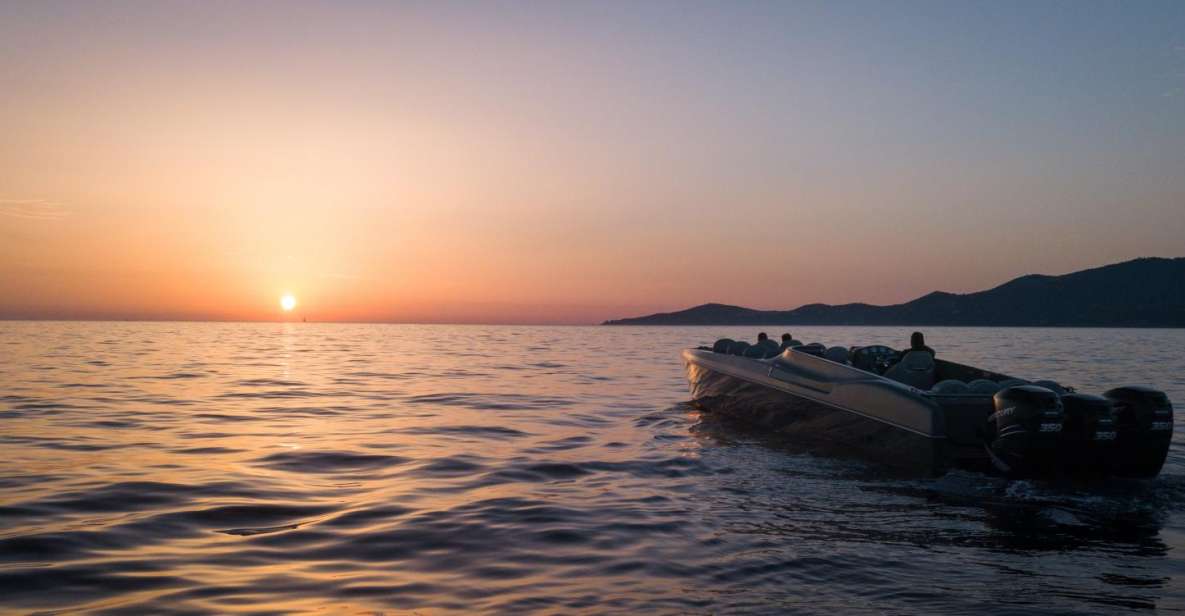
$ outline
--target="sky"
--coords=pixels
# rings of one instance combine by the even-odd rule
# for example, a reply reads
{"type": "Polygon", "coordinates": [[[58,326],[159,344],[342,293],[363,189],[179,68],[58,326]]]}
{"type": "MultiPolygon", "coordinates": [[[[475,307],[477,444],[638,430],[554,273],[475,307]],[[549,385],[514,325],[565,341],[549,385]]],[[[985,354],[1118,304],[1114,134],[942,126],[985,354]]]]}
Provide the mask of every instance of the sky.
{"type": "Polygon", "coordinates": [[[587,323],[716,301],[772,310],[816,302],[898,303],[934,290],[969,293],[1030,273],[1058,274],[1142,256],[1185,256],[1185,2],[369,2],[71,2],[0,0],[0,318],[275,319],[418,322],[587,323]],[[278,299],[287,292],[299,299],[297,310],[282,315],[278,299]]]}

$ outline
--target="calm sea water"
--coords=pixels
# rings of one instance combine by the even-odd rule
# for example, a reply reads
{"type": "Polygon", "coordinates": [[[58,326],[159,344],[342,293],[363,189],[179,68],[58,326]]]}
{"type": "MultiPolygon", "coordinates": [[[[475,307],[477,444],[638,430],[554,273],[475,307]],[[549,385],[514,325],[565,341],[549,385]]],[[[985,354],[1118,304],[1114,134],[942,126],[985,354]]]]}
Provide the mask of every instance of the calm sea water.
{"type": "MultiPolygon", "coordinates": [[[[297,324],[55,323],[0,322],[0,608],[10,611],[356,613],[390,612],[697,613],[1084,613],[1185,609],[1185,448],[1179,431],[1164,472],[1156,481],[1087,486],[1050,485],[957,472],[938,479],[888,476],[857,460],[816,458],[789,445],[704,417],[689,406],[678,351],[722,336],[753,338],[755,328],[488,327],[297,324]]],[[[1095,393],[1116,384],[1153,383],[1185,406],[1185,330],[1112,330],[928,328],[928,341],[945,357],[1026,377],[1046,377],[1095,393]]],[[[796,338],[829,344],[905,343],[907,328],[794,328],[796,338]]]]}

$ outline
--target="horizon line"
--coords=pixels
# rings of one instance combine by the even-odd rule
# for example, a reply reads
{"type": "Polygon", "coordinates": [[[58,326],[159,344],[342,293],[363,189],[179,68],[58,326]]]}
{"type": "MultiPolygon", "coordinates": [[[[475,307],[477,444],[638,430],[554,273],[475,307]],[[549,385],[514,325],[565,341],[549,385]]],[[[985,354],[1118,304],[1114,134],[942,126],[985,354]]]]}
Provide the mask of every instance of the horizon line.
{"type": "Polygon", "coordinates": [[[1138,325],[943,325],[921,323],[886,325],[854,324],[795,324],[773,323],[733,324],[611,324],[606,322],[598,323],[545,323],[445,322],[379,321],[294,321],[194,319],[88,319],[46,318],[14,318],[0,317],[0,322],[9,323],[23,322],[34,323],[213,323],[240,324],[285,324],[386,325],[484,326],[516,327],[559,327],[694,328],[709,327],[730,328],[795,327],[814,328],[818,327],[911,328],[918,327],[956,329],[1093,329],[1158,329],[1181,330],[1185,327],[1138,325]]]}

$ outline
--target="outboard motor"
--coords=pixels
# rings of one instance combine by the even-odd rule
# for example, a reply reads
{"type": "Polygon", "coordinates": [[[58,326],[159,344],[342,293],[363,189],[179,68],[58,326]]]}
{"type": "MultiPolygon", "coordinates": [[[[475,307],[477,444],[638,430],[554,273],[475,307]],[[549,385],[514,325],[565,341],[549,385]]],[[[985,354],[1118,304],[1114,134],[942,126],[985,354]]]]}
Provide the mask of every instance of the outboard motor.
{"type": "Polygon", "coordinates": [[[1103,395],[1114,403],[1116,436],[1112,458],[1112,473],[1120,477],[1141,478],[1151,478],[1158,474],[1165,460],[1173,432],[1174,419],[1172,406],[1165,393],[1145,386],[1124,386],[1107,391],[1103,395]]]}
{"type": "Polygon", "coordinates": [[[1113,464],[1112,455],[1116,435],[1113,417],[1113,403],[1105,397],[1078,393],[1069,393],[1061,397],[1064,414],[1062,433],[1062,450],[1060,454],[1059,469],[1069,474],[1106,474],[1113,464]]]}
{"type": "Polygon", "coordinates": [[[1004,473],[1022,476],[1046,472],[1057,466],[1057,451],[1063,425],[1064,411],[1058,395],[1047,389],[1031,385],[1021,385],[1003,389],[993,396],[995,411],[988,419],[985,434],[985,445],[995,467],[1004,473]]]}

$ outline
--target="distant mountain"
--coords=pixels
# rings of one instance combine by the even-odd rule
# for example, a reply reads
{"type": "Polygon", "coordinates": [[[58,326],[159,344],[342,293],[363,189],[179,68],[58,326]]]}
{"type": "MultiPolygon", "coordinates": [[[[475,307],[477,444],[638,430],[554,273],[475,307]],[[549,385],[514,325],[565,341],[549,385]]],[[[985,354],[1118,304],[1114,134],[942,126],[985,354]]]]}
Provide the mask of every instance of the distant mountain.
{"type": "Polygon", "coordinates": [[[840,305],[810,304],[786,311],[757,310],[724,304],[710,303],[676,312],[606,321],[605,325],[907,325],[994,326],[1185,327],[1185,258],[1143,258],[1059,276],[1026,275],[989,290],[966,294],[934,292],[903,304],[880,306],[858,303],[840,305]]]}

